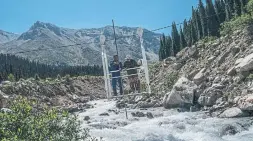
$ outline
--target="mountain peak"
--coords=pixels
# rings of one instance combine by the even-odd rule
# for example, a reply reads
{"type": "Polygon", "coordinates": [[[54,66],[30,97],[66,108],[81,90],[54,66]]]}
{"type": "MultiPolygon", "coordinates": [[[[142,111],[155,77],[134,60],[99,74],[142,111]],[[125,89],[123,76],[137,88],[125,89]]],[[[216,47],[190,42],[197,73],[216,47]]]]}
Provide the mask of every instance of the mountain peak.
{"type": "Polygon", "coordinates": [[[3,43],[5,43],[13,40],[17,38],[19,35],[17,34],[5,31],[4,31],[0,29],[0,44],[3,43]]]}
{"type": "Polygon", "coordinates": [[[50,23],[40,22],[42,21],[36,21],[32,26],[30,29],[31,30],[39,28],[46,28],[50,29],[55,28],[60,28],[58,27],[57,26],[50,23]]]}
{"type": "Polygon", "coordinates": [[[53,24],[49,23],[42,22],[40,21],[36,21],[27,32],[23,33],[18,39],[18,40],[22,39],[23,40],[34,39],[38,37],[42,37],[44,38],[50,36],[50,33],[52,33],[58,36],[61,36],[61,28],[53,24]]]}

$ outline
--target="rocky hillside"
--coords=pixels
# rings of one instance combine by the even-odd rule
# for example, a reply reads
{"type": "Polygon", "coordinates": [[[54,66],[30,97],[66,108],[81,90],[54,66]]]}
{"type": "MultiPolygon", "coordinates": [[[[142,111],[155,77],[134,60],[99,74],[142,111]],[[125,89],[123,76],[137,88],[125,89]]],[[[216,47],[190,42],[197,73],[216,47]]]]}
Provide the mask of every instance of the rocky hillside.
{"type": "Polygon", "coordinates": [[[200,108],[203,110],[207,110],[211,111],[212,115],[218,115],[222,117],[233,117],[251,114],[253,110],[253,94],[252,96],[253,88],[253,40],[252,25],[243,30],[235,31],[233,35],[227,36],[221,38],[207,43],[201,42],[198,43],[194,46],[185,48],[174,57],[170,57],[161,62],[154,65],[151,69],[151,80],[153,91],[156,93],[166,94],[163,101],[165,108],[170,108],[179,107],[194,110],[200,108]],[[223,112],[226,108],[228,111],[223,112]],[[212,111],[217,111],[213,113],[212,111]]]}
{"type": "MultiPolygon", "coordinates": [[[[51,107],[57,107],[69,110],[70,112],[79,111],[90,106],[85,103],[91,100],[99,99],[101,98],[105,98],[105,93],[103,79],[102,77],[85,76],[83,77],[75,77],[73,78],[69,77],[65,77],[56,79],[36,80],[32,78],[25,80],[21,80],[17,82],[11,82],[7,81],[3,82],[0,86],[0,101],[9,101],[19,95],[30,98],[28,99],[38,100],[40,104],[45,104],[51,107]]],[[[0,105],[0,109],[2,106],[6,107],[6,102],[4,102],[3,105],[0,105]]]]}
{"type": "Polygon", "coordinates": [[[17,39],[19,35],[17,34],[12,33],[1,30],[0,31],[0,44],[2,44],[13,40],[17,39]]]}
{"type": "MultiPolygon", "coordinates": [[[[107,26],[102,28],[82,29],[71,29],[59,27],[53,24],[40,22],[38,21],[26,32],[22,34],[16,39],[12,41],[6,43],[0,46],[1,52],[4,53],[14,53],[22,51],[27,51],[31,50],[42,49],[41,51],[20,53],[16,55],[28,58],[32,60],[37,60],[43,63],[47,63],[54,64],[59,63],[61,64],[74,65],[101,64],[101,48],[99,45],[99,38],[102,32],[107,38],[106,44],[106,48],[110,59],[116,52],[114,41],[114,36],[112,26],[107,26]],[[75,44],[82,44],[68,47],[59,47],[61,46],[72,45],[75,44]]],[[[125,58],[125,54],[129,54],[136,58],[140,58],[141,53],[139,39],[135,36],[129,36],[127,35],[132,35],[136,33],[137,28],[125,27],[115,27],[119,52],[121,59],[125,58]],[[126,38],[122,38],[122,36],[127,36],[126,38]]],[[[149,31],[145,29],[144,32],[144,45],[147,51],[148,59],[151,60],[158,60],[159,39],[160,35],[149,31]]]]}

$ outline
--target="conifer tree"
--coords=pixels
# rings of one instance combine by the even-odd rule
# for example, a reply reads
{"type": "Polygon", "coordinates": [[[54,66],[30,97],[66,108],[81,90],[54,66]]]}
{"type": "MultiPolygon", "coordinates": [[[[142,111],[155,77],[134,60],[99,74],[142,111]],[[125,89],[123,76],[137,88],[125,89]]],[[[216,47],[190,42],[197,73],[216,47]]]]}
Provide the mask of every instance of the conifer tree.
{"type": "Polygon", "coordinates": [[[217,15],[216,16],[215,10],[213,5],[212,0],[206,0],[206,5],[207,3],[206,8],[207,17],[208,29],[208,36],[219,36],[219,32],[218,31],[220,26],[217,15]]]}
{"type": "Polygon", "coordinates": [[[229,6],[230,10],[230,11],[231,16],[234,12],[234,0],[227,0],[227,2],[229,6]]]}
{"type": "Polygon", "coordinates": [[[164,55],[163,53],[164,58],[168,57],[170,55],[166,53],[168,53],[167,49],[168,51],[168,47],[166,42],[166,38],[164,34],[163,33],[162,38],[163,49],[164,55]]]}
{"type": "Polygon", "coordinates": [[[172,55],[176,55],[180,50],[180,36],[178,32],[177,27],[175,22],[173,22],[172,27],[172,34],[171,32],[172,40],[172,44],[173,52],[174,54],[172,55]]]}
{"type": "Polygon", "coordinates": [[[188,23],[186,19],[184,20],[183,29],[183,33],[187,44],[188,46],[189,40],[191,40],[190,36],[190,32],[188,23]]]}
{"type": "Polygon", "coordinates": [[[231,3],[227,1],[229,0],[225,0],[225,9],[226,17],[226,21],[229,21],[232,17],[232,11],[229,3],[231,3]]]}
{"type": "Polygon", "coordinates": [[[236,17],[241,15],[241,5],[239,4],[241,4],[239,0],[233,0],[234,2],[233,1],[234,6],[233,4],[234,12],[234,16],[236,17]]]}
{"type": "Polygon", "coordinates": [[[181,27],[180,25],[180,50],[181,50],[187,46],[187,44],[181,27]]]}
{"type": "Polygon", "coordinates": [[[203,38],[203,34],[202,30],[201,21],[199,13],[199,12],[198,8],[195,13],[196,15],[196,23],[198,24],[196,24],[198,32],[197,34],[198,36],[198,40],[202,39],[203,38]]]}
{"type": "Polygon", "coordinates": [[[160,42],[159,55],[159,59],[160,61],[164,59],[165,57],[164,53],[165,55],[164,50],[164,46],[162,38],[160,38],[160,42]]]}
{"type": "Polygon", "coordinates": [[[241,10],[241,14],[245,14],[246,10],[245,12],[245,4],[246,6],[245,1],[246,0],[240,0],[241,10]]]}
{"type": "Polygon", "coordinates": [[[223,0],[215,0],[215,11],[218,17],[219,23],[223,23],[225,21],[226,17],[225,8],[225,4],[223,0]]]}
{"type": "Polygon", "coordinates": [[[200,19],[197,13],[199,11],[196,11],[192,6],[192,21],[194,25],[196,31],[195,31],[197,39],[201,39],[202,37],[201,26],[198,25],[201,24],[200,19]]]}
{"type": "Polygon", "coordinates": [[[170,36],[169,35],[166,39],[166,51],[165,49],[166,53],[166,57],[167,57],[171,56],[172,52],[172,41],[170,36]]]}
{"type": "Polygon", "coordinates": [[[206,15],[206,11],[203,3],[202,0],[199,0],[199,7],[198,5],[199,9],[199,14],[201,23],[202,31],[203,36],[207,36],[208,35],[207,30],[207,24],[206,15]]]}
{"type": "Polygon", "coordinates": [[[190,44],[189,42],[190,46],[197,42],[196,30],[194,25],[193,20],[190,20],[191,22],[190,26],[191,30],[191,41],[190,44]]]}

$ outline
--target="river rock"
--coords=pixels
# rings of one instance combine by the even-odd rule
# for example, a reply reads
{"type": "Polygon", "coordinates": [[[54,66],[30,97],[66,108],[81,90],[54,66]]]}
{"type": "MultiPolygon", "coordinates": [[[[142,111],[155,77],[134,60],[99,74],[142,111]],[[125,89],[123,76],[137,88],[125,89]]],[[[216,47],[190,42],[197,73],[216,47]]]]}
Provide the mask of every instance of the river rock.
{"type": "Polygon", "coordinates": [[[138,112],[133,112],[130,114],[134,117],[145,117],[145,114],[142,112],[136,111],[138,112]]]}
{"type": "Polygon", "coordinates": [[[86,121],[90,120],[90,117],[89,116],[85,116],[84,119],[86,121]]]}
{"type": "Polygon", "coordinates": [[[106,113],[102,113],[98,116],[109,116],[109,114],[105,112],[106,113]]]}
{"type": "Polygon", "coordinates": [[[244,112],[240,109],[236,107],[231,107],[233,108],[230,108],[224,111],[219,117],[224,118],[230,118],[241,117],[248,116],[248,114],[244,112]]]}
{"type": "Polygon", "coordinates": [[[221,90],[213,88],[214,87],[210,87],[205,90],[204,91],[200,96],[198,100],[198,103],[203,106],[213,106],[215,104],[216,100],[222,96],[223,92],[221,90]]]}
{"type": "Polygon", "coordinates": [[[220,136],[229,135],[234,135],[240,131],[237,129],[238,128],[232,125],[224,125],[221,130],[220,135],[220,136]]]}
{"type": "Polygon", "coordinates": [[[190,108],[190,112],[194,112],[199,111],[199,108],[196,106],[191,106],[190,108]]]}
{"type": "Polygon", "coordinates": [[[73,113],[78,112],[82,109],[78,109],[80,108],[76,105],[73,105],[69,107],[68,106],[67,110],[69,113],[73,113]]]}
{"type": "Polygon", "coordinates": [[[138,101],[138,105],[137,103],[135,107],[138,108],[136,107],[141,108],[150,108],[154,107],[155,103],[156,102],[153,102],[149,101],[151,102],[145,101],[140,101],[139,103],[138,101]]]}
{"type": "Polygon", "coordinates": [[[143,99],[143,96],[136,96],[134,100],[135,103],[137,103],[143,99]]]}
{"type": "Polygon", "coordinates": [[[117,101],[116,106],[117,108],[121,109],[125,107],[126,107],[126,102],[124,101],[117,101]]]}
{"type": "Polygon", "coordinates": [[[253,53],[243,58],[240,62],[236,67],[236,69],[240,72],[245,72],[249,71],[253,69],[253,53]]]}
{"type": "Polygon", "coordinates": [[[164,96],[163,103],[165,108],[174,108],[179,107],[183,105],[190,105],[194,102],[193,101],[197,87],[198,86],[191,81],[184,77],[181,77],[176,83],[173,87],[171,91],[172,92],[170,92],[164,96]]]}
{"type": "Polygon", "coordinates": [[[147,112],[146,116],[148,116],[146,117],[150,119],[154,118],[153,114],[151,112],[147,112]]]}
{"type": "Polygon", "coordinates": [[[249,111],[253,111],[253,94],[249,94],[241,98],[238,99],[240,100],[237,100],[238,107],[242,110],[249,111]]]}

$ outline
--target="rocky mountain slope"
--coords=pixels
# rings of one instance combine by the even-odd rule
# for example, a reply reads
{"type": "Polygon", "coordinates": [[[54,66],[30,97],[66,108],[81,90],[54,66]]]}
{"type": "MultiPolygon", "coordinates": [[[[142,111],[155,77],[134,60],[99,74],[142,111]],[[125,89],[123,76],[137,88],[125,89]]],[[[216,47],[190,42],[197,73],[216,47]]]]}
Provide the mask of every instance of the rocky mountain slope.
{"type": "Polygon", "coordinates": [[[19,35],[17,34],[12,33],[1,30],[0,31],[0,44],[2,44],[13,40],[17,39],[19,35]]]}
{"type": "Polygon", "coordinates": [[[66,76],[66,77],[54,79],[36,80],[32,78],[25,80],[21,79],[21,80],[17,82],[13,82],[5,81],[0,85],[0,107],[9,107],[6,101],[10,101],[19,95],[26,97],[33,100],[38,100],[40,106],[43,107],[42,104],[53,107],[58,107],[62,109],[66,109],[71,112],[78,111],[82,110],[90,106],[86,104],[88,101],[97,99],[106,98],[104,87],[103,78],[101,77],[90,76],[76,77],[71,78],[66,76]]]}
{"type": "Polygon", "coordinates": [[[202,108],[202,110],[209,110],[214,115],[224,117],[234,117],[252,114],[253,108],[253,82],[253,40],[252,25],[243,30],[235,31],[233,35],[223,37],[208,43],[200,42],[194,46],[185,48],[174,57],[169,57],[162,62],[154,65],[151,70],[151,80],[153,91],[156,93],[166,93],[163,102],[165,108],[170,108],[179,107],[193,110],[197,108],[202,108]],[[226,109],[230,110],[222,113],[226,109]]]}
{"type": "MultiPolygon", "coordinates": [[[[101,48],[99,45],[99,38],[102,32],[106,37],[106,46],[107,52],[110,59],[116,52],[114,41],[114,36],[112,26],[107,26],[102,28],[82,29],[71,29],[59,27],[53,24],[40,22],[38,21],[26,32],[22,34],[16,39],[7,43],[0,45],[1,53],[9,53],[24,52],[26,53],[19,53],[15,55],[17,55],[28,58],[32,60],[37,60],[43,63],[47,63],[54,64],[58,63],[62,64],[75,65],[101,64],[101,48]],[[40,49],[41,51],[32,52],[25,52],[30,50],[35,50],[40,49]],[[63,46],[72,45],[74,44],[82,44],[68,47],[60,47],[63,46]]],[[[135,58],[140,58],[140,46],[139,39],[135,36],[129,36],[136,33],[137,28],[125,27],[115,27],[119,52],[119,56],[123,59],[125,58],[126,54],[130,54],[135,58]],[[123,38],[121,36],[128,36],[123,38]]],[[[159,38],[160,35],[149,31],[145,29],[144,32],[144,45],[147,51],[148,59],[151,60],[158,60],[159,38]]]]}

